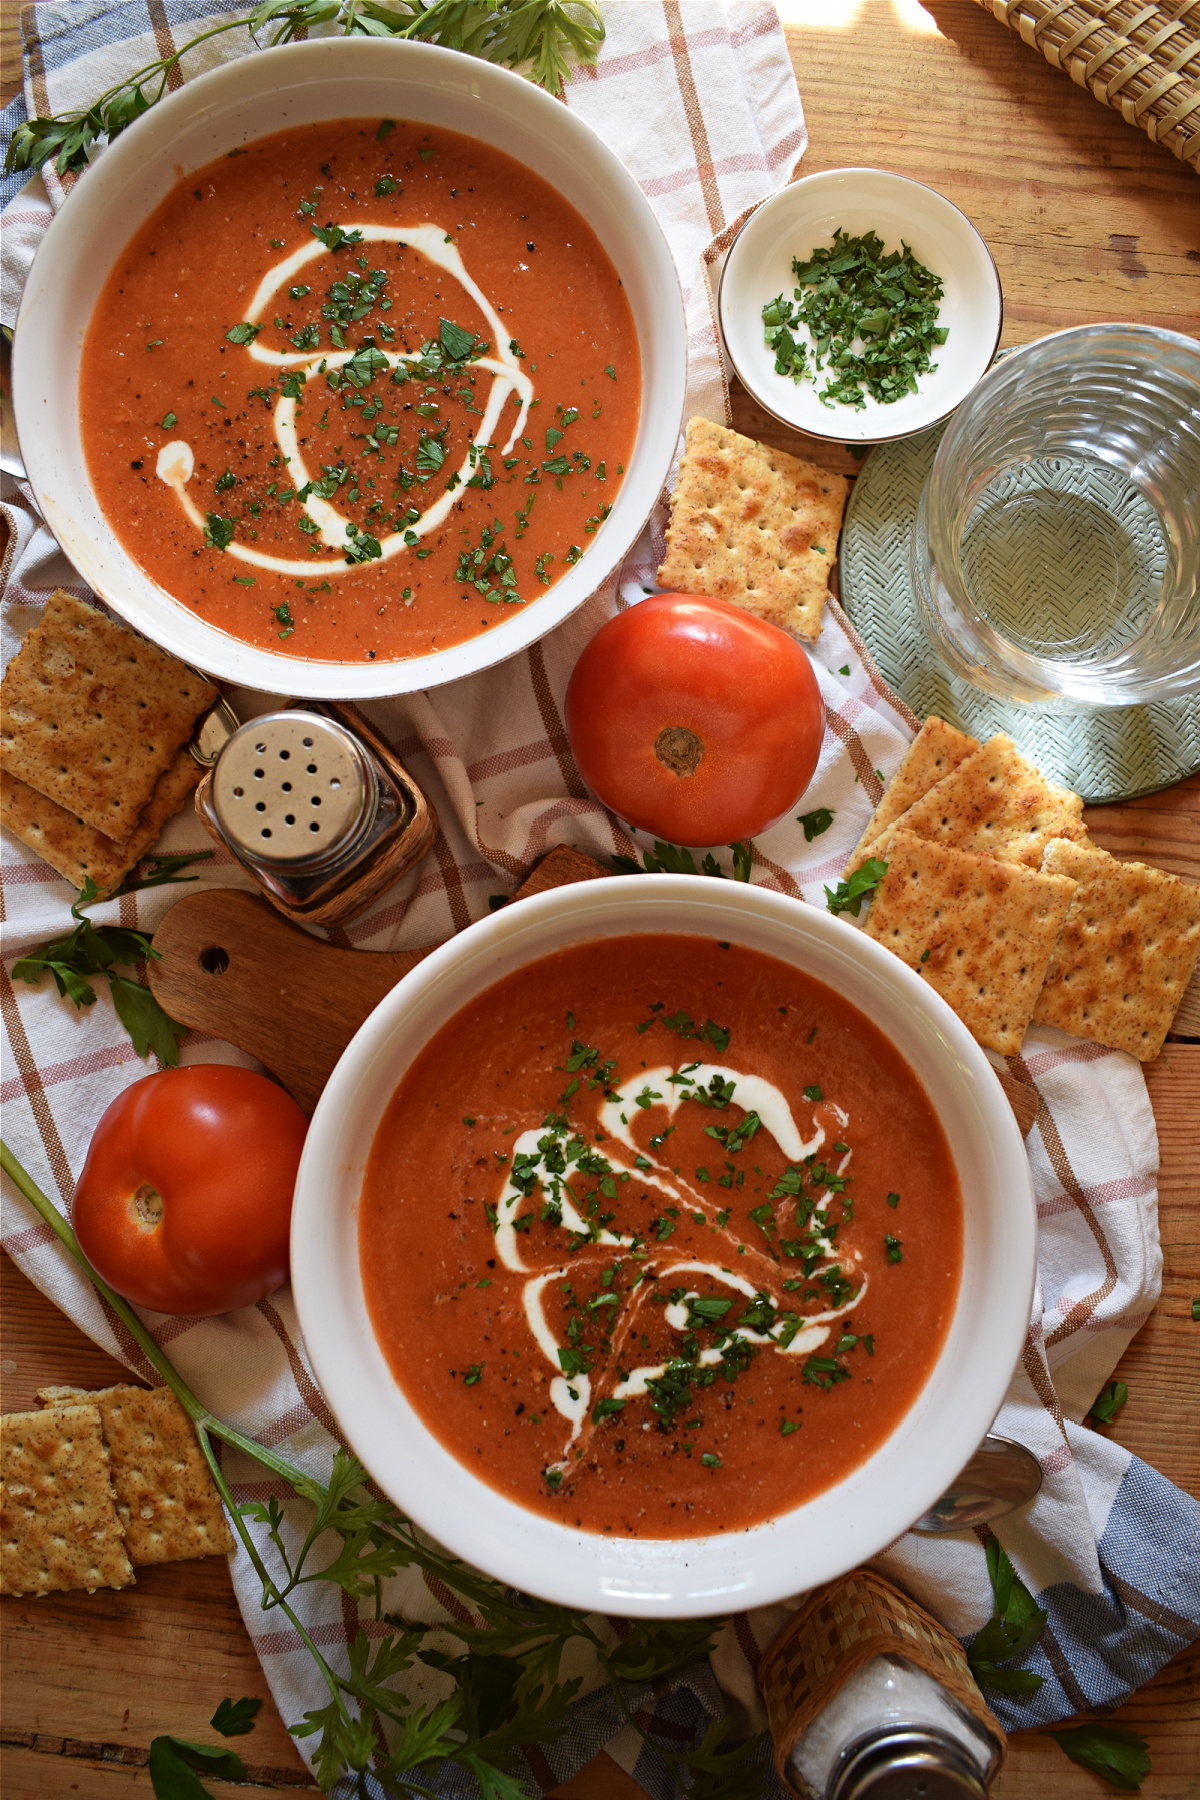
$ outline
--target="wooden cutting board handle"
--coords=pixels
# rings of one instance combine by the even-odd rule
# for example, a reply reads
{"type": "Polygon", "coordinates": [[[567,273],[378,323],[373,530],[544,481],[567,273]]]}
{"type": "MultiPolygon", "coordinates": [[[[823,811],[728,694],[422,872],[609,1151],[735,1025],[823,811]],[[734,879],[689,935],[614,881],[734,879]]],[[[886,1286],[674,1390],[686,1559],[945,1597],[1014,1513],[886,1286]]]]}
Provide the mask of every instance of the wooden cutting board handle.
{"type": "MultiPolygon", "coordinates": [[[[394,984],[436,946],[406,952],[372,953],[341,949],[315,939],[281,917],[267,902],[238,889],[200,891],[175,903],[158,927],[152,940],[162,959],[149,965],[150,987],[165,1010],[180,1023],[233,1043],[265,1064],[310,1115],[339,1057],[361,1024],[394,984]]],[[[556,887],[605,875],[608,871],[585,854],[561,845],[548,853],[513,896],[514,901],[556,887]]],[[[1018,1082],[1006,1072],[996,1072],[1024,1137],[1032,1127],[1039,1103],[1036,1089],[1018,1082]]]]}
{"type": "MultiPolygon", "coordinates": [[[[436,945],[406,952],[372,953],[341,949],[317,940],[280,916],[265,900],[237,889],[212,889],[178,900],[159,925],[152,939],[161,959],[150,963],[149,980],[156,998],[174,1020],[238,1046],[264,1064],[310,1114],[346,1045],[386,993],[436,945]]],[[[596,861],[566,846],[549,852],[513,899],[608,873],[596,861]]]]}

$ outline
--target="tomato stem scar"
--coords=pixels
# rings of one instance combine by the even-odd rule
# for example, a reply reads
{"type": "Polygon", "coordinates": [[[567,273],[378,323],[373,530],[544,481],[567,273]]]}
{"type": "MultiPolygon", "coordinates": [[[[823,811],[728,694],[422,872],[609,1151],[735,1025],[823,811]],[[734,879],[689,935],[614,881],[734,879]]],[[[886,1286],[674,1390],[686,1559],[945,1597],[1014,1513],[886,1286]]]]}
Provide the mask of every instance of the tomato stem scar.
{"type": "Polygon", "coordinates": [[[704,755],[703,741],[689,728],[682,726],[673,726],[662,729],[655,741],[654,749],[657,759],[678,777],[682,778],[694,775],[704,755]]]}
{"type": "Polygon", "coordinates": [[[161,1195],[150,1183],[142,1183],[133,1195],[133,1206],[138,1218],[143,1224],[154,1227],[160,1224],[163,1216],[163,1200],[161,1195]]]}

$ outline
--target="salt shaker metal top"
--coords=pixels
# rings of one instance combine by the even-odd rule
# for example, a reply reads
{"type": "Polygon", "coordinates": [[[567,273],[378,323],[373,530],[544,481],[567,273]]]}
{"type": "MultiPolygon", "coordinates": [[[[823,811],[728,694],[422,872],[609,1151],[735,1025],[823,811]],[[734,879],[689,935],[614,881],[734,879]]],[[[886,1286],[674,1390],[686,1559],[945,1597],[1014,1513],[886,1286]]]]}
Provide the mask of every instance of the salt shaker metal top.
{"type": "Polygon", "coordinates": [[[312,703],[257,717],[229,735],[196,794],[197,809],[210,834],[228,848],[278,910],[300,921],[330,926],[355,918],[429,850],[437,833],[436,815],[391,748],[352,708],[334,703],[312,703]]]}
{"type": "Polygon", "coordinates": [[[860,1569],[811,1593],[761,1659],[758,1674],[771,1726],[776,1769],[784,1785],[803,1800],[985,1800],[1003,1757],[1004,1731],[982,1699],[957,1639],[926,1611],[871,1570],[860,1569]]]}

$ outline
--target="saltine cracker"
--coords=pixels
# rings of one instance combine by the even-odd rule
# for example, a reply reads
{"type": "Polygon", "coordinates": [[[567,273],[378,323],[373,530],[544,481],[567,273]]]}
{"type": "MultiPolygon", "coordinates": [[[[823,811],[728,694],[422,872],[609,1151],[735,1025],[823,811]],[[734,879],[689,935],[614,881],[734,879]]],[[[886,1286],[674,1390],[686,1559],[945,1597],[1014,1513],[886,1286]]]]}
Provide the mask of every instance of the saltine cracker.
{"type": "Polygon", "coordinates": [[[0,1539],[0,1593],[11,1595],[129,1586],[135,1581],[116,1508],[98,1408],[93,1404],[70,1404],[39,1412],[7,1414],[0,1421],[0,1539]]]}
{"type": "Polygon", "coordinates": [[[0,694],[3,704],[0,745],[4,769],[108,837],[122,843],[131,837],[158,781],[192,733],[196,717],[218,697],[218,688],[175,658],[61,589],[49,598],[41,622],[31,630],[5,672],[0,694]]]}
{"type": "Polygon", "coordinates": [[[179,811],[202,777],[203,771],[186,747],[180,750],[160,777],[130,839],[117,843],[3,769],[0,773],[0,823],[79,890],[90,877],[103,899],[153,846],[167,821],[179,811]]]}
{"type": "Polygon", "coordinates": [[[1056,836],[1086,843],[1088,833],[1082,821],[1083,802],[1078,795],[1049,783],[1016,749],[1009,736],[996,734],[915,802],[866,847],[866,856],[888,858],[891,833],[901,828],[932,842],[1039,870],[1045,846],[1056,836]]]}
{"type": "Polygon", "coordinates": [[[187,1415],[169,1387],[148,1390],[125,1384],[85,1395],[68,1388],[39,1389],[39,1398],[48,1404],[85,1399],[97,1407],[108,1455],[117,1513],[123,1527],[129,1559],[136,1566],[228,1553],[235,1545],[221,1501],[187,1415]]]}
{"type": "Polygon", "coordinates": [[[894,953],[942,996],[980,1043],[1006,1056],[1018,1053],[1056,941],[1076,889],[1073,878],[1043,873],[981,854],[932,843],[898,828],[891,835],[887,873],[872,899],[865,932],[894,953]]]}
{"type": "Polygon", "coordinates": [[[1200,887],[1168,872],[1134,862],[1123,862],[1096,848],[1055,839],[1045,848],[1042,871],[1074,878],[1079,883],[1034,1011],[1034,1020],[1130,1054],[1146,1063],[1159,1053],[1200,954],[1200,887]]]}
{"type": "Polygon", "coordinates": [[[896,770],[843,873],[848,877],[866,860],[873,842],[911,806],[969,756],[980,749],[980,741],[957,730],[936,716],[929,716],[896,770]]]}
{"type": "Polygon", "coordinates": [[[849,486],[845,477],[745,437],[708,419],[694,418],[687,425],[685,450],[672,496],[666,556],[657,574],[660,587],[729,601],[808,640],[817,639],[849,486]]]}

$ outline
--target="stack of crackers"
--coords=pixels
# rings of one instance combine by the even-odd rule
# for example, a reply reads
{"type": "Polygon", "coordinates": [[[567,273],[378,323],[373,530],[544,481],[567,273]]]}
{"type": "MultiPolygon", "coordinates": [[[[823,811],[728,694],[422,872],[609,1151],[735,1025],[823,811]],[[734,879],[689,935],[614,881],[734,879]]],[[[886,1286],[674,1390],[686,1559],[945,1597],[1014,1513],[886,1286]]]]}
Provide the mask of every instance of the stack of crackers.
{"type": "Polygon", "coordinates": [[[866,932],[908,964],[949,1003],[980,1043],[1004,1055],[1016,1055],[1031,1019],[1129,1053],[1146,1063],[1157,1056],[1200,954],[1200,889],[1177,876],[1140,864],[1119,861],[1089,842],[1079,796],[1047,782],[1002,733],[982,745],[936,718],[928,719],[891,782],[846,869],[847,877],[869,859],[884,860],[887,869],[871,900],[866,932]]]}
{"type": "Polygon", "coordinates": [[[218,688],[178,660],[61,589],[49,597],[44,614],[6,670],[0,690],[0,821],[78,889],[90,878],[102,897],[148,852],[168,819],[184,804],[203,772],[186,747],[197,719],[218,697],[218,688]]]}
{"type": "Polygon", "coordinates": [[[170,1390],[117,1386],[93,1393],[58,1387],[39,1390],[45,1410],[5,1415],[0,1423],[2,1542],[0,1546],[0,1593],[11,1595],[131,1585],[135,1566],[227,1553],[235,1546],[218,1494],[186,1413],[170,1390]]]}
{"type": "Polygon", "coordinates": [[[666,557],[657,574],[662,588],[729,601],[814,643],[818,636],[850,483],[845,477],[754,441],[701,417],[688,421],[685,452],[672,495],[666,557]]]}

